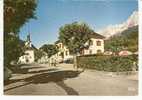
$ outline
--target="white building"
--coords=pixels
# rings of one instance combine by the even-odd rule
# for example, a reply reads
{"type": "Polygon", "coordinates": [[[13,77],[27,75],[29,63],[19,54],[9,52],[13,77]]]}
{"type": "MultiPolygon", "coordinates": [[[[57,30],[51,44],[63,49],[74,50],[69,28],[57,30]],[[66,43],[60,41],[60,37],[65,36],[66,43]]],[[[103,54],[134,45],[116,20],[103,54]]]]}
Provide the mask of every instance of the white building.
{"type": "Polygon", "coordinates": [[[34,50],[32,46],[32,44],[30,38],[30,33],[27,37],[27,39],[25,43],[25,51],[23,56],[19,57],[19,59],[18,63],[25,64],[33,63],[35,61],[34,50]]]}
{"type": "Polygon", "coordinates": [[[17,62],[24,64],[29,63],[33,63],[34,61],[34,51],[32,50],[26,50],[24,55],[20,57],[19,56],[19,61],[17,62]]]}
{"type": "Polygon", "coordinates": [[[58,43],[56,44],[58,47],[59,51],[56,55],[56,57],[59,62],[63,60],[66,60],[72,58],[74,57],[70,54],[69,49],[67,49],[67,47],[62,44],[64,43],[58,43]]]}
{"type": "Polygon", "coordinates": [[[104,36],[101,35],[97,33],[94,33],[90,35],[90,40],[88,41],[84,44],[85,48],[82,49],[80,53],[82,54],[80,55],[89,55],[93,54],[104,53],[104,36]]]}
{"type": "MultiPolygon", "coordinates": [[[[90,40],[88,41],[84,44],[84,48],[82,48],[81,52],[80,50],[80,55],[88,55],[100,53],[104,53],[104,39],[105,37],[99,34],[94,32],[94,33],[90,35],[90,40]]],[[[70,54],[69,49],[67,49],[67,47],[63,45],[64,44],[60,42],[56,44],[58,46],[59,52],[56,54],[52,56],[55,56],[51,58],[57,58],[55,59],[59,62],[61,62],[68,59],[72,59],[73,57],[74,56],[70,54]]]]}

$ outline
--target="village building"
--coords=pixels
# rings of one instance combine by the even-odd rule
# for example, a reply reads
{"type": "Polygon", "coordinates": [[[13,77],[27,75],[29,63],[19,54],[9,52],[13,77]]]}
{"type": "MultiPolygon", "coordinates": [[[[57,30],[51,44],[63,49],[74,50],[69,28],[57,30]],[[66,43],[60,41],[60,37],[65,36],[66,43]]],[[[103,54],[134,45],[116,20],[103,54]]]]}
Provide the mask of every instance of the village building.
{"type": "Polygon", "coordinates": [[[61,62],[68,59],[73,58],[73,57],[70,53],[68,48],[67,50],[67,47],[63,45],[64,44],[60,42],[56,44],[58,48],[59,52],[56,54],[55,55],[55,56],[59,62],[61,62]]]}
{"type": "MultiPolygon", "coordinates": [[[[99,34],[94,32],[94,34],[93,32],[90,36],[90,40],[85,43],[84,46],[80,52],[79,56],[80,55],[89,55],[101,53],[104,53],[104,39],[105,37],[99,34]]],[[[63,43],[59,42],[57,44],[56,42],[57,48],[58,46],[59,51],[58,53],[52,56],[52,58],[56,58],[57,61],[60,62],[70,59],[74,58],[73,57],[69,51],[69,50],[63,43]]]]}
{"type": "Polygon", "coordinates": [[[83,55],[88,55],[97,54],[104,53],[104,39],[105,37],[99,34],[94,32],[94,34],[93,32],[90,36],[90,40],[85,43],[84,45],[85,47],[81,50],[80,54],[83,55]]]}
{"type": "Polygon", "coordinates": [[[20,57],[19,58],[18,63],[25,64],[34,63],[35,59],[34,50],[35,49],[31,42],[30,35],[30,33],[27,37],[27,40],[25,41],[25,45],[24,49],[25,47],[24,53],[25,54],[20,57]]]}

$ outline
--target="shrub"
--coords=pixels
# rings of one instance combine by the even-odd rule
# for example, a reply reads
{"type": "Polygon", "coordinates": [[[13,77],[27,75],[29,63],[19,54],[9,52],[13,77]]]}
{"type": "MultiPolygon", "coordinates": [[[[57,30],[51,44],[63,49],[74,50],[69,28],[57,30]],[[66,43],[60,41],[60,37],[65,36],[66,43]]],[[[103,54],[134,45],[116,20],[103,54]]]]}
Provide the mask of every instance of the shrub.
{"type": "Polygon", "coordinates": [[[77,57],[77,66],[81,68],[88,68],[102,71],[117,72],[117,71],[121,72],[126,71],[131,71],[132,69],[134,60],[136,63],[137,61],[137,57],[136,55],[126,56],[109,56],[99,55],[95,55],[93,56],[81,56],[77,57]]]}

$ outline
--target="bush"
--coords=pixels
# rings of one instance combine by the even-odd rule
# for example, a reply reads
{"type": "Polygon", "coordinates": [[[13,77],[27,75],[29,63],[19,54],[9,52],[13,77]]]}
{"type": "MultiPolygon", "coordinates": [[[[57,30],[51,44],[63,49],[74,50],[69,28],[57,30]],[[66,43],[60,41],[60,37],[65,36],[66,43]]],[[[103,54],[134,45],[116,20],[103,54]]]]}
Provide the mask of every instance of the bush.
{"type": "Polygon", "coordinates": [[[4,81],[8,80],[11,76],[12,72],[8,67],[4,67],[4,81]]]}
{"type": "MultiPolygon", "coordinates": [[[[121,72],[126,71],[132,71],[133,63],[134,61],[137,62],[137,57],[136,55],[126,56],[109,56],[99,55],[96,55],[92,56],[81,56],[77,57],[77,66],[81,68],[88,68],[102,71],[117,72],[117,71],[121,72]]],[[[137,68],[138,70],[138,65],[137,68]]]]}

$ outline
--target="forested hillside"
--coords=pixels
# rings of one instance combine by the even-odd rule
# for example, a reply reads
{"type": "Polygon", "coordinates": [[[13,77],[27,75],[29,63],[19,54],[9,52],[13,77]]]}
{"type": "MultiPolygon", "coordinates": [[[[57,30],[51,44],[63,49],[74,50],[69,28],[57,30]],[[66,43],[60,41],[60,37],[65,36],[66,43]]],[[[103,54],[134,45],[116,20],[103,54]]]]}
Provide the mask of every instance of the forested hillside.
{"type": "Polygon", "coordinates": [[[116,52],[114,51],[119,51],[125,49],[125,50],[129,50],[133,52],[134,52],[138,50],[138,26],[134,26],[134,27],[129,28],[126,30],[125,30],[120,34],[115,35],[111,37],[105,41],[105,50],[110,50],[116,52]]]}

